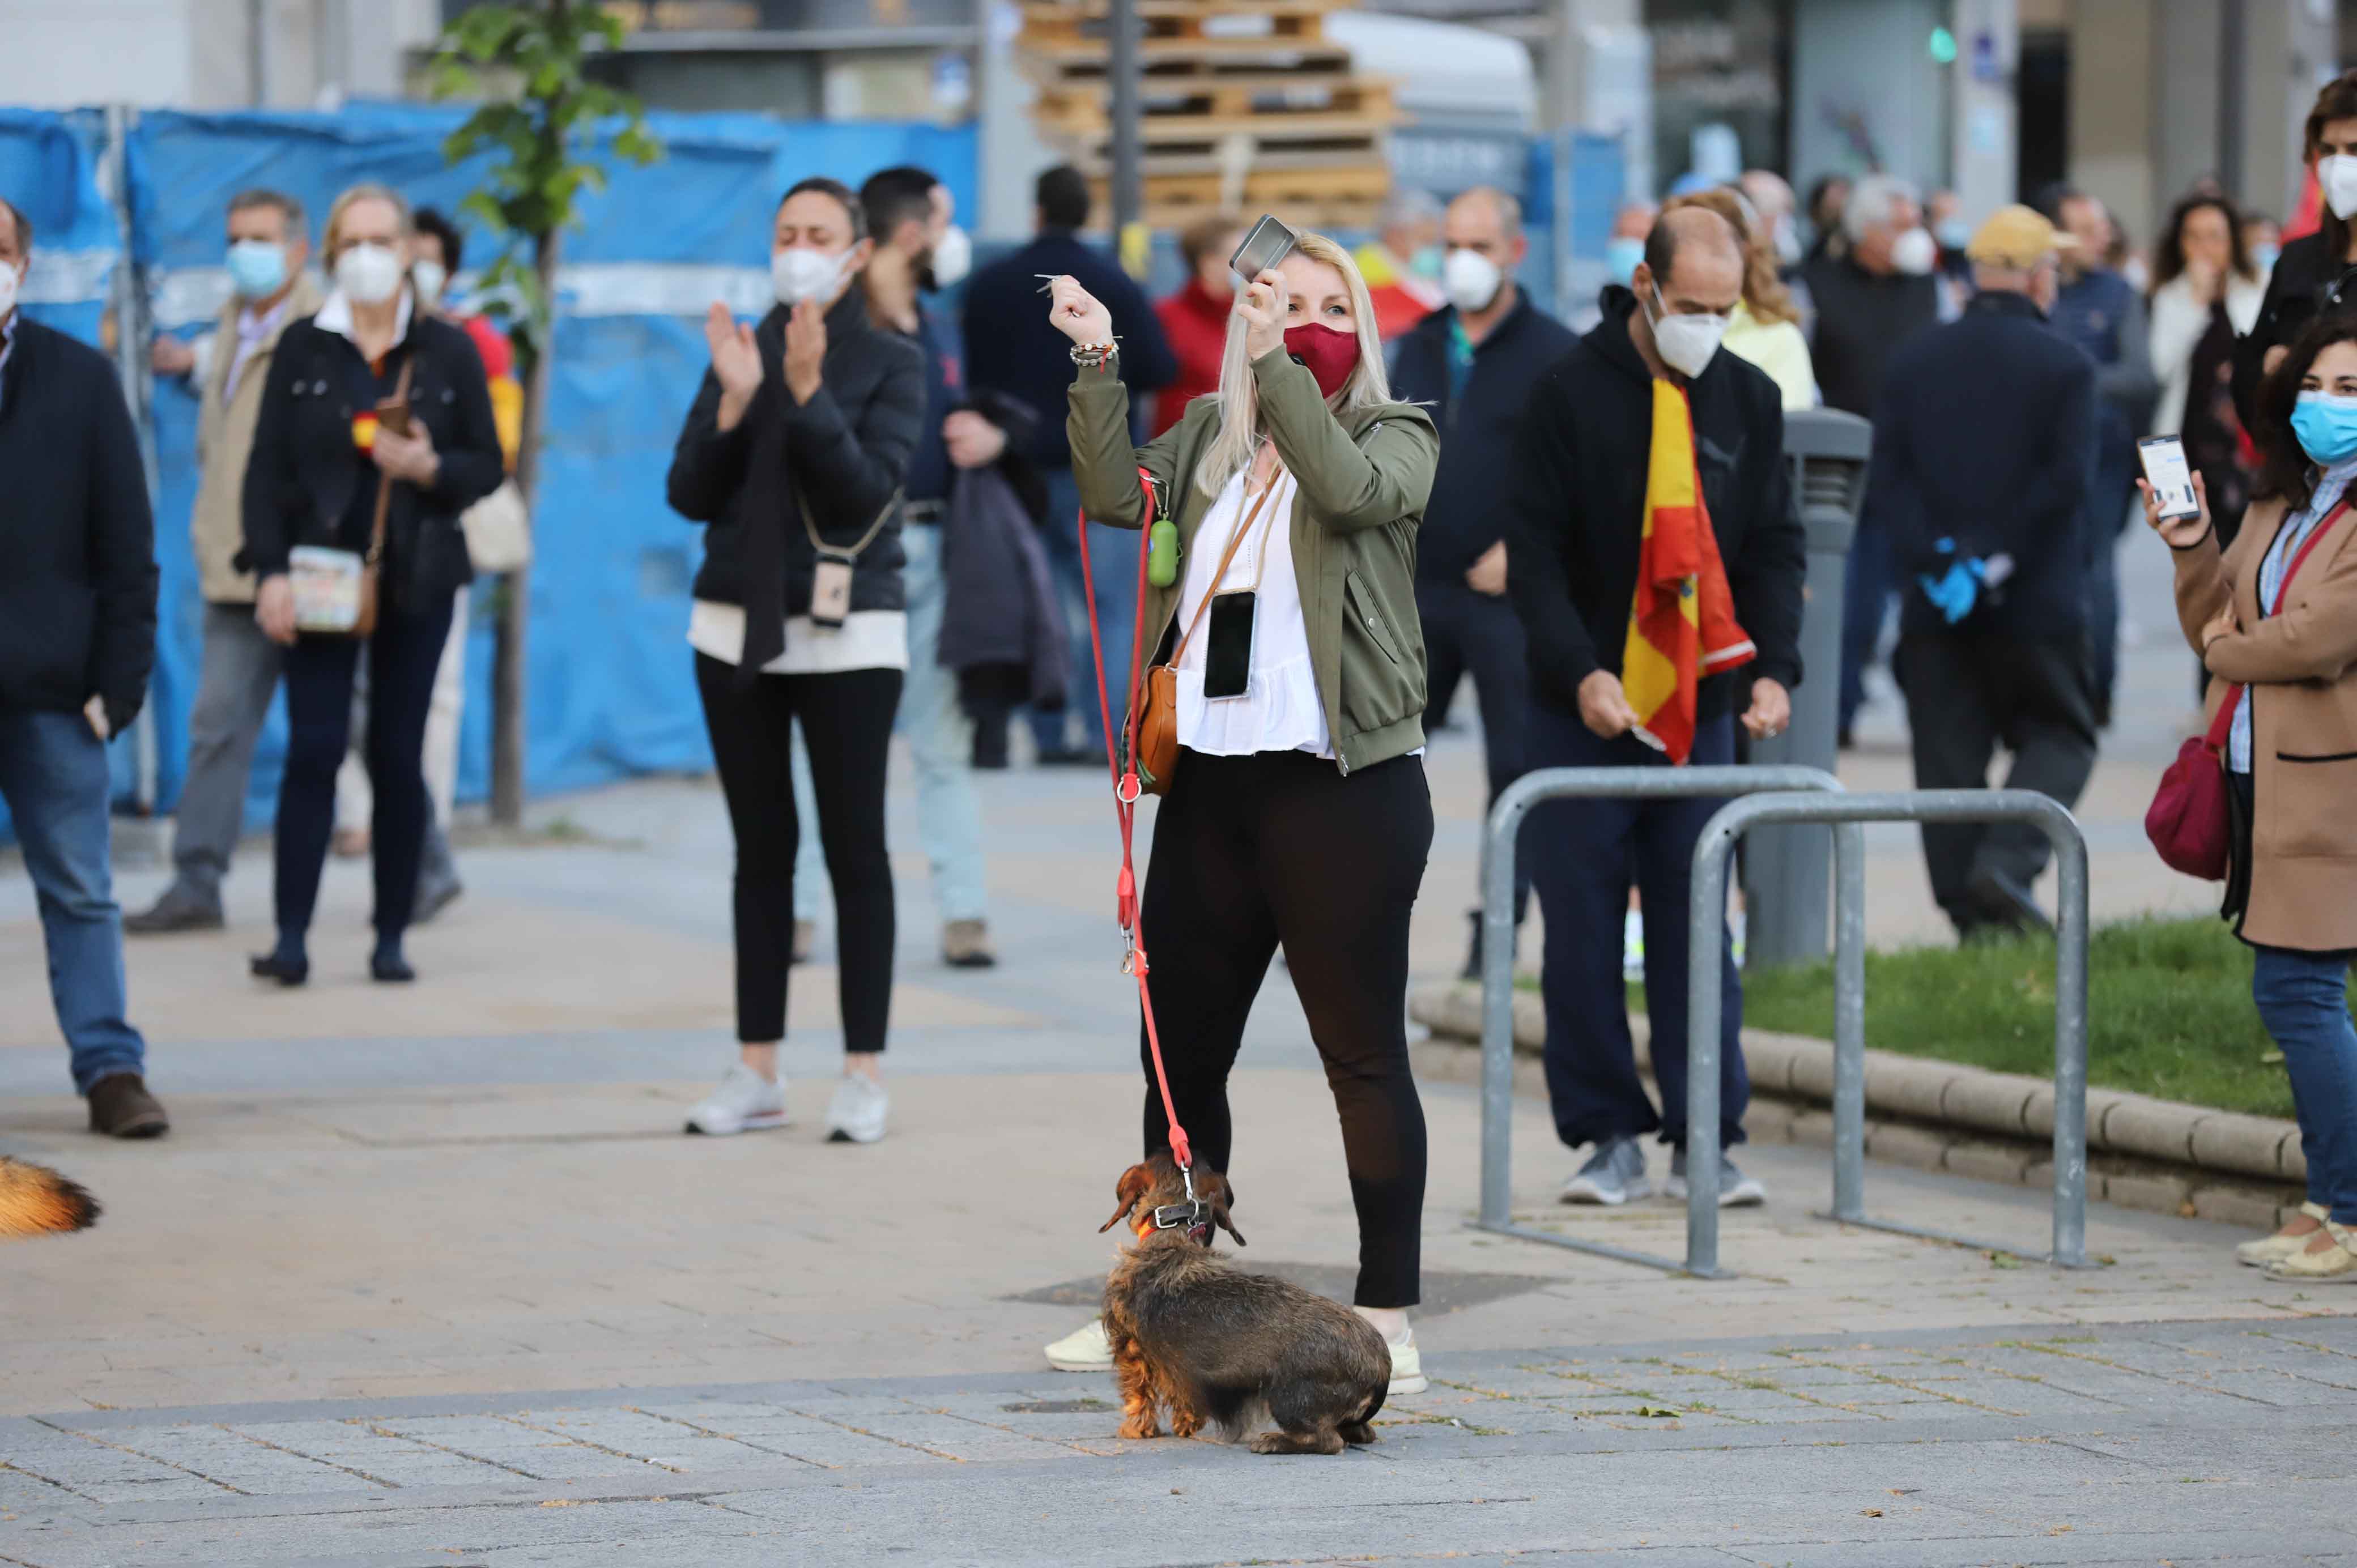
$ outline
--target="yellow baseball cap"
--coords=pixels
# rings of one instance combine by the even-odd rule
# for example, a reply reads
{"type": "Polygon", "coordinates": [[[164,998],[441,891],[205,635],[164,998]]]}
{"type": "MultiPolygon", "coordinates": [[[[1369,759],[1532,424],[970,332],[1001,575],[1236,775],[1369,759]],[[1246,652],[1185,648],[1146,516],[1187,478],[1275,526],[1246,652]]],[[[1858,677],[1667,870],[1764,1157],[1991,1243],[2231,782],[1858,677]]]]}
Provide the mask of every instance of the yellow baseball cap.
{"type": "Polygon", "coordinates": [[[1967,257],[1974,262],[2022,270],[2035,266],[2044,256],[2077,247],[2076,238],[2058,229],[2037,210],[2020,204],[2007,204],[1992,212],[1975,232],[1966,249],[1967,257]]]}

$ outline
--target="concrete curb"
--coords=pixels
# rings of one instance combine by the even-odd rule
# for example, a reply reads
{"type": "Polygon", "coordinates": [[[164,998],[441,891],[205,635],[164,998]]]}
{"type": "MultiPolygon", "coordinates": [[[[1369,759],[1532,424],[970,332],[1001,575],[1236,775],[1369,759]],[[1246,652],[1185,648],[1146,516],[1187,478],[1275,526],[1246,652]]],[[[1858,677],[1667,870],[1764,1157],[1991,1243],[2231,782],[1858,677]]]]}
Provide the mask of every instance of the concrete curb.
{"type": "MultiPolygon", "coordinates": [[[[2090,1088],[2087,1100],[2092,1193],[2129,1207],[2266,1225],[2303,1197],[2307,1169],[2297,1126],[2290,1122],[2197,1107],[2134,1093],[2090,1088]]],[[[2050,1185],[2053,1092],[2050,1081],[1868,1048],[1866,1068],[1868,1154],[1896,1163],[2027,1185],[2050,1185]]],[[[1742,1036],[1755,1098],[1747,1126],[1755,1135],[1830,1145],[1833,1047],[1828,1040],[1746,1028],[1742,1036]]],[[[1409,1015],[1441,1040],[1478,1044],[1480,1027],[1480,986],[1454,981],[1421,988],[1410,998],[1409,1015]]],[[[1540,996],[1519,990],[1513,1001],[1517,1056],[1537,1056],[1545,1034],[1540,996]]],[[[1640,1065],[1650,1072],[1646,1021],[1631,1016],[1640,1065]]]]}

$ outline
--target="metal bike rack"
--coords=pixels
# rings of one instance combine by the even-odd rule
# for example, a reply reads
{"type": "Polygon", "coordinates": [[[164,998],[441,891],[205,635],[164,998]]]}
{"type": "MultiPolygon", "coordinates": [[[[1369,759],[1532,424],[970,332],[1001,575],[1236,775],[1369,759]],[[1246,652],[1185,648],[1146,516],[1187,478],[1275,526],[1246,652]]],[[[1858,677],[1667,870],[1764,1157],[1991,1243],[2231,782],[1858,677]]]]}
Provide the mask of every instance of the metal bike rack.
{"type": "Polygon", "coordinates": [[[1846,795],[1830,777],[1806,768],[1706,769],[1555,769],[1529,775],[1500,797],[1485,839],[1481,1206],[1477,1229],[1706,1279],[1728,1277],[1717,1261],[1723,921],[1729,856],[1746,830],[1757,824],[1825,824],[1834,827],[1835,945],[1834,1205],[1819,1218],[1930,1240],[2012,1252],[2011,1246],[1870,1218],[1864,1209],[1864,1095],[1865,822],[2019,822],[2039,825],[2054,847],[2059,875],[2052,1250],[2041,1261],[2083,1268],[2086,1167],[2087,865],[2084,840],[2072,813],[2047,796],[2022,790],[1944,790],[1846,795]],[[1516,1225],[1511,1219],[1512,835],[1532,805],[1553,796],[1709,796],[1741,794],[1715,814],[1695,844],[1689,918],[1687,1251],[1684,1262],[1516,1225]]]}
{"type": "MultiPolygon", "coordinates": [[[[2037,1261],[2085,1268],[2088,873],[2084,839],[2072,813],[2048,796],[2029,790],[1945,789],[1845,795],[1837,799],[1788,795],[1732,800],[1707,823],[1695,849],[1691,931],[1710,929],[1705,914],[1724,901],[1731,850],[1747,830],[1758,824],[1834,823],[1836,828],[1836,947],[1835,1047],[1835,1194],[1833,1208],[1819,1217],[1877,1230],[1989,1250],[2014,1251],[2000,1243],[1868,1218],[1863,1203],[1865,913],[1862,823],[2028,822],[2043,830],[2053,848],[2059,874],[2051,1251],[2037,1261]]],[[[1687,1273],[1717,1278],[1720,977],[1715,951],[1707,967],[1697,957],[1689,970],[1687,1273]]]]}
{"type": "MultiPolygon", "coordinates": [[[[1684,1266],[1674,1261],[1513,1224],[1511,1212],[1515,847],[1522,824],[1533,807],[1556,798],[1717,798],[1776,792],[1839,793],[1843,786],[1824,769],[1797,766],[1752,767],[1547,768],[1527,773],[1504,790],[1490,812],[1483,838],[1481,1152],[1480,1203],[1475,1228],[1626,1262],[1674,1270],[1684,1266]]],[[[1714,936],[1707,945],[1714,977],[1717,976],[1721,938],[1714,936]]],[[[1714,1077],[1712,1146],[1716,1148],[1717,1081],[1714,1077]]],[[[1724,889],[1717,903],[1723,921],[1724,889]]],[[[1710,1167],[1716,1187],[1716,1155],[1710,1167]]]]}

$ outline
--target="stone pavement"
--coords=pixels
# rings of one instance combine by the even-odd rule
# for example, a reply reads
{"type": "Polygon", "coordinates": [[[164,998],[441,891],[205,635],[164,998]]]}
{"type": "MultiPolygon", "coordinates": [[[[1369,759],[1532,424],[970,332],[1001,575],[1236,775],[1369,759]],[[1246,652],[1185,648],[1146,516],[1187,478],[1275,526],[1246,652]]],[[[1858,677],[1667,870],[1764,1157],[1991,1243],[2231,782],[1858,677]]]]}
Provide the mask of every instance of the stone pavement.
{"type": "MultiPolygon", "coordinates": [[[[393,990],[363,979],[365,871],[332,866],[307,992],[253,986],[241,959],[267,931],[267,848],[251,846],[231,883],[232,931],[133,945],[134,1004],[177,1126],[162,1144],[102,1144],[79,1130],[22,876],[0,877],[0,1148],[59,1165],[101,1194],[109,1213],[90,1235],[8,1248],[0,1278],[0,1562],[346,1563],[820,1561],[1153,1563],[1598,1552],[1656,1563],[2276,1561],[2343,1550],[2328,1520],[2350,1434],[2326,1412],[2357,1357],[2335,1292],[2303,1297],[2231,1266],[2221,1226],[2098,1208],[2085,1273],[1819,1222],[1824,1156],[1792,1146],[1742,1150],[1775,1200],[1726,1218],[1727,1282],[1687,1281],[1472,1231],[1479,1109],[1464,1088],[1426,1085],[1433,1152],[1420,1336],[1442,1385],[1397,1409],[1378,1451],[1337,1461],[1270,1461],[1205,1444],[1119,1444],[1102,1380],[1041,1373],[1037,1347],[1084,1317],[1108,1259],[1106,1187],[1136,1148],[1135,1029],[1109,924],[1112,839],[1103,785],[1091,775],[1013,773],[984,780],[1000,970],[971,974],[941,966],[920,856],[904,854],[890,1140],[869,1149],[823,1145],[814,1128],[839,1047],[828,958],[795,975],[786,1059],[798,1129],[728,1141],[681,1137],[680,1119],[728,1058],[727,829],[708,780],[653,780],[539,806],[540,843],[467,844],[468,897],[413,945],[425,981],[393,990]]],[[[1243,1261],[1344,1294],[1352,1262],[1351,1205],[1327,1087],[1280,970],[1254,1015],[1235,1092],[1243,1261]]],[[[2132,662],[2139,706],[2087,802],[2100,914],[2202,898],[2157,869],[2135,828],[2150,779],[2173,744],[2175,659],[2132,662]]],[[[1480,806],[1477,745],[1462,730],[1437,737],[1428,757],[1441,826],[1413,944],[1420,976],[1460,961],[1480,806]]],[[[1523,1219],[1654,1251],[1676,1251],[1682,1212],[1663,1203],[1576,1213],[1551,1201],[1570,1165],[1537,1103],[1517,1105],[1516,1206],[1523,1219]]],[[[2018,1189],[1872,1166],[1874,1208],[2029,1251],[2044,1244],[2044,1202],[2018,1189]]],[[[1873,837],[1876,939],[1937,939],[1911,832],[1873,837]]],[[[1870,725],[1855,784],[1903,782],[1904,762],[1870,725]]],[[[896,773],[894,842],[914,844],[903,764],[896,773]]],[[[152,868],[121,877],[128,904],[160,885],[152,868]]]]}
{"type": "Polygon", "coordinates": [[[1386,1409],[1377,1446],[1336,1458],[1266,1458],[1209,1442],[1115,1440],[1108,1380],[1028,1375],[867,1379],[617,1390],[537,1397],[415,1397],[175,1411],[91,1411],[0,1423],[0,1561],[57,1568],[130,1563],[411,1568],[420,1564],[1011,1563],[1620,1562],[1666,1568],[1749,1564],[1896,1565],[2357,1563],[2357,1545],[2335,1517],[2352,1472],[2347,1401],[2357,1389],[2357,1324],[2329,1319],[2288,1326],[2183,1324],[2076,1334],[1907,1333],[1867,1341],[1808,1336],[1436,1358],[1432,1390],[1386,1409]]]}

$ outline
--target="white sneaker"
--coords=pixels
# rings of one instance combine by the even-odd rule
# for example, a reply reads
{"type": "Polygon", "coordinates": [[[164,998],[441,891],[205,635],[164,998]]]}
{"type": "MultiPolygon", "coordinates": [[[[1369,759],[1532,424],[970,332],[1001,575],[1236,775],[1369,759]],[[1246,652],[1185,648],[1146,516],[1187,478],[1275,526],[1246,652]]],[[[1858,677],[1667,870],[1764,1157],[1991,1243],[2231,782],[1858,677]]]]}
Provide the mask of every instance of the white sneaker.
{"type": "Polygon", "coordinates": [[[1113,1365],[1113,1356],[1108,1337],[1100,1319],[1092,1319],[1079,1330],[1045,1347],[1045,1354],[1051,1367],[1060,1371],[1084,1373],[1109,1370],[1113,1365]]]}
{"type": "Polygon", "coordinates": [[[764,1079],[741,1062],[732,1065],[712,1095],[692,1111],[684,1127],[687,1133],[726,1136],[747,1131],[784,1127],[788,1122],[782,1081],[764,1079]]]}
{"type": "Polygon", "coordinates": [[[889,1098],[881,1083],[860,1073],[847,1073],[840,1079],[827,1112],[828,1138],[829,1142],[871,1144],[885,1136],[889,1098]]]}
{"type": "Polygon", "coordinates": [[[1403,1329],[1400,1338],[1386,1341],[1392,1360],[1392,1378],[1387,1390],[1387,1396],[1398,1396],[1420,1393],[1428,1390],[1429,1382],[1421,1370],[1420,1353],[1415,1342],[1412,1324],[1403,1329]]]}

